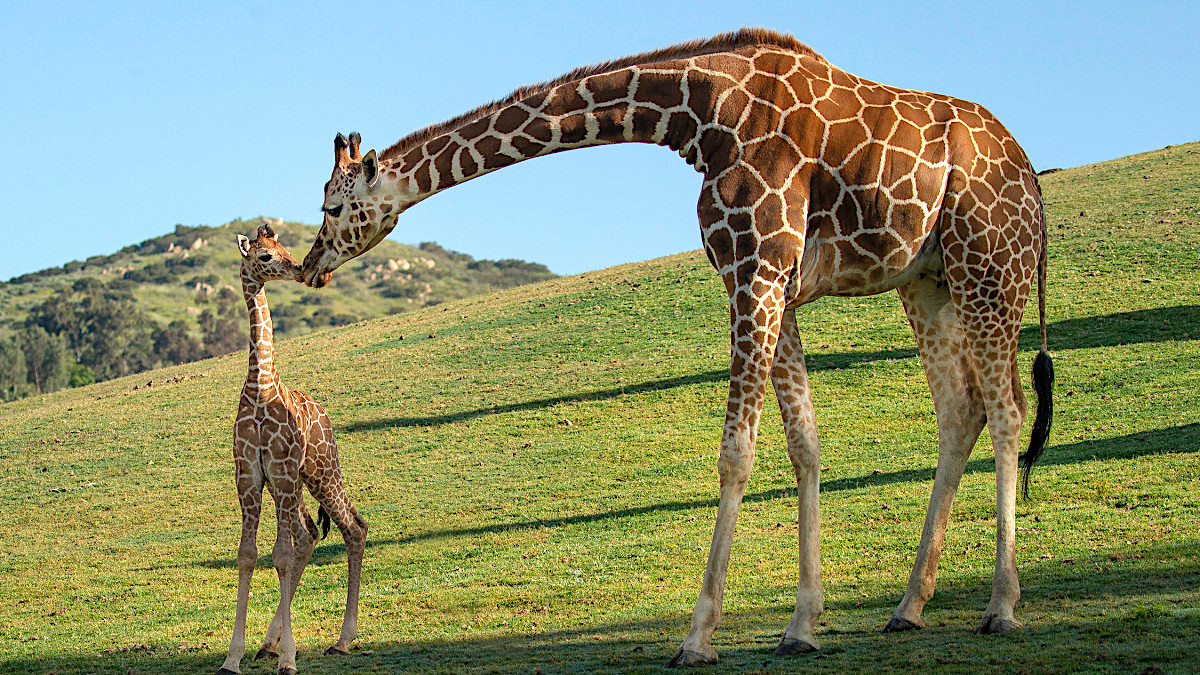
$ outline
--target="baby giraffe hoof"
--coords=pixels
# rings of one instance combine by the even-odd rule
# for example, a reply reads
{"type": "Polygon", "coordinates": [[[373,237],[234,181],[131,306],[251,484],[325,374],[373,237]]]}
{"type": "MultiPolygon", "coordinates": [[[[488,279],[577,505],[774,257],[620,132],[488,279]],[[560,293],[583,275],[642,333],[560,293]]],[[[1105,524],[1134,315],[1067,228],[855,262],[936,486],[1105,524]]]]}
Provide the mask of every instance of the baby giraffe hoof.
{"type": "Polygon", "coordinates": [[[885,627],[882,632],[887,633],[901,632],[915,630],[920,630],[924,628],[924,624],[919,620],[915,622],[899,617],[892,617],[885,627]]]}
{"type": "Polygon", "coordinates": [[[273,651],[267,647],[263,647],[256,653],[253,659],[255,661],[260,661],[272,658],[278,658],[278,653],[273,651]]]}
{"type": "Polygon", "coordinates": [[[277,675],[297,675],[297,670],[292,667],[280,667],[277,672],[277,675]]]}
{"type": "Polygon", "coordinates": [[[984,617],[981,623],[974,633],[979,634],[1001,634],[1023,628],[1022,624],[1014,619],[1002,619],[998,618],[993,614],[989,614],[984,617]]]}
{"type": "Polygon", "coordinates": [[[813,643],[800,639],[784,637],[774,651],[775,655],[780,656],[809,653],[819,650],[819,646],[813,643]]]}
{"type": "Polygon", "coordinates": [[[240,674],[223,667],[216,671],[216,675],[238,675],[240,674]]]}
{"type": "Polygon", "coordinates": [[[347,650],[342,648],[335,644],[327,649],[324,653],[326,655],[349,655],[350,652],[347,650]]]}
{"type": "Polygon", "coordinates": [[[718,662],[718,658],[715,652],[702,652],[680,648],[672,658],[667,662],[666,667],[670,668],[683,667],[691,667],[714,664],[718,662]]]}

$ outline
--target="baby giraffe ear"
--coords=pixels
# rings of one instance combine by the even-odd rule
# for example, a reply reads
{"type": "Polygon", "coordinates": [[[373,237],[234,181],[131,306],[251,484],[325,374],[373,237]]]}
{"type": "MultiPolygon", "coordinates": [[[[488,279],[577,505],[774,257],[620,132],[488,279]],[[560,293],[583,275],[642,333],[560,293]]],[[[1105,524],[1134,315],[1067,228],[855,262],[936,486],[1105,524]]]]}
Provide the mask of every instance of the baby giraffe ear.
{"type": "Polygon", "coordinates": [[[375,149],[371,149],[362,159],[362,164],[368,187],[374,187],[378,179],[378,160],[375,149]]]}
{"type": "Polygon", "coordinates": [[[250,247],[250,240],[242,234],[238,234],[237,236],[238,248],[243,258],[249,255],[250,247]]]}

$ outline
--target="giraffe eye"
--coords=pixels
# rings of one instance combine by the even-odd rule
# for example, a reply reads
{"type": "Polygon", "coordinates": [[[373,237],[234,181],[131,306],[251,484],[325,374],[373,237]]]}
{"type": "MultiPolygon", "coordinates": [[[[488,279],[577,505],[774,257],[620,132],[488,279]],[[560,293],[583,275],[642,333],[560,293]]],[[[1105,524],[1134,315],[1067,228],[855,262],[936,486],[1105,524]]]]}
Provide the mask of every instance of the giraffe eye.
{"type": "Polygon", "coordinates": [[[339,217],[342,211],[343,205],[337,205],[337,206],[324,209],[327,214],[332,217],[335,218],[339,217]]]}
{"type": "Polygon", "coordinates": [[[259,260],[264,263],[269,262],[272,258],[271,254],[267,253],[260,253],[258,256],[259,260]]]}

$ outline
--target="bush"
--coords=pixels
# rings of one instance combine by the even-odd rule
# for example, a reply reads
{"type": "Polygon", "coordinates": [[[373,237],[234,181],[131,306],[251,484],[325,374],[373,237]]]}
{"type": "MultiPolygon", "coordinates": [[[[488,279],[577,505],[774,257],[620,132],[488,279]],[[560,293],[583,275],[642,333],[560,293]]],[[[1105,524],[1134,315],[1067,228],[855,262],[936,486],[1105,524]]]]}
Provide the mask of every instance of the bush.
{"type": "Polygon", "coordinates": [[[72,388],[89,385],[95,383],[95,376],[91,368],[82,364],[74,363],[69,370],[69,378],[68,385],[72,388]]]}

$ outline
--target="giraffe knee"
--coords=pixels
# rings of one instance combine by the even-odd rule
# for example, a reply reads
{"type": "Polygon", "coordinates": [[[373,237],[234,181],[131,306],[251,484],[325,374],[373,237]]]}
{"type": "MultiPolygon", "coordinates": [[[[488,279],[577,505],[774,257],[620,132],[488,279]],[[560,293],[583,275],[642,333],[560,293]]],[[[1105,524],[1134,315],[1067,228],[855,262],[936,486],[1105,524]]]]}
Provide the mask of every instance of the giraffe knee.
{"type": "Polygon", "coordinates": [[[789,438],[788,449],[788,456],[795,471],[800,474],[819,469],[819,445],[806,438],[799,438],[795,439],[789,438]]]}
{"type": "Polygon", "coordinates": [[[744,485],[748,480],[753,464],[753,451],[739,450],[730,450],[723,447],[718,460],[718,474],[721,486],[729,484],[738,485],[744,485]]]}
{"type": "Polygon", "coordinates": [[[239,547],[238,552],[237,564],[240,571],[253,570],[257,563],[258,553],[257,546],[252,543],[248,545],[243,545],[239,547]]]}
{"type": "Polygon", "coordinates": [[[365,543],[367,530],[365,521],[354,523],[343,532],[343,536],[348,553],[355,554],[361,554],[365,549],[365,543]]]}

